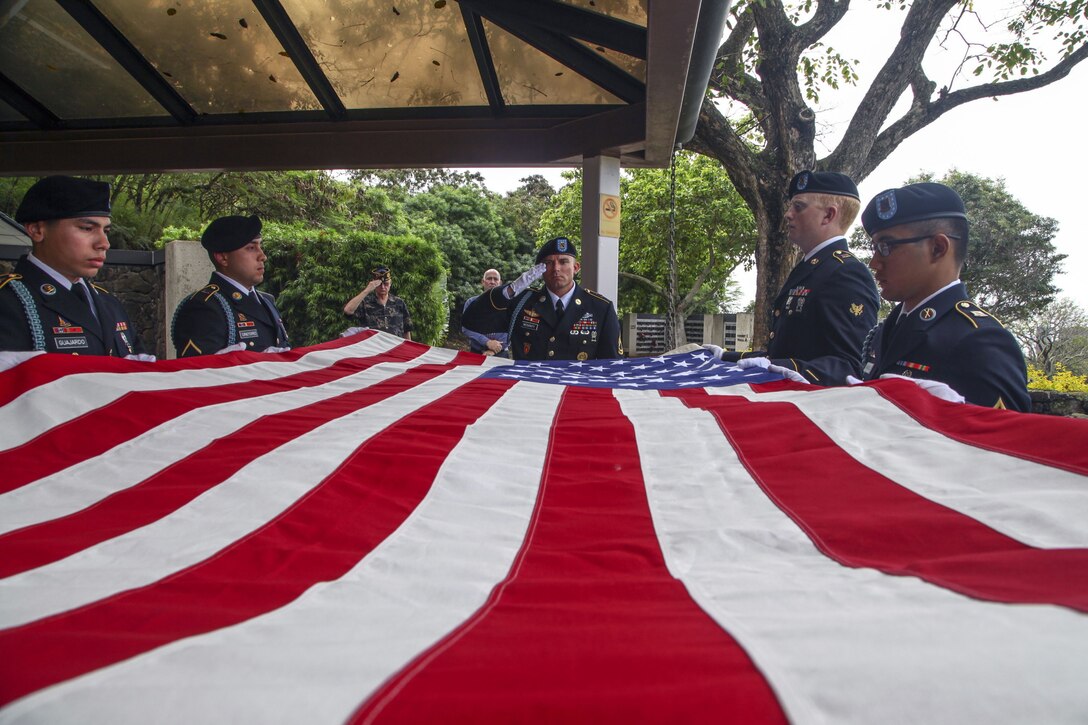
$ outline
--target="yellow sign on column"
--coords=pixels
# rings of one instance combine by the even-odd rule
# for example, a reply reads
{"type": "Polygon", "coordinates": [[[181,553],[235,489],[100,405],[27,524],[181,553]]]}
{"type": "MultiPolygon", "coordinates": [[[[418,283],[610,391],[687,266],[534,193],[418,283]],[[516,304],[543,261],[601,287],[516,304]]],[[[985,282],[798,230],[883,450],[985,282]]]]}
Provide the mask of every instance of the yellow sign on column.
{"type": "Polygon", "coordinates": [[[600,194],[599,230],[601,236],[617,238],[620,236],[620,228],[621,210],[620,197],[616,195],[600,194]]]}

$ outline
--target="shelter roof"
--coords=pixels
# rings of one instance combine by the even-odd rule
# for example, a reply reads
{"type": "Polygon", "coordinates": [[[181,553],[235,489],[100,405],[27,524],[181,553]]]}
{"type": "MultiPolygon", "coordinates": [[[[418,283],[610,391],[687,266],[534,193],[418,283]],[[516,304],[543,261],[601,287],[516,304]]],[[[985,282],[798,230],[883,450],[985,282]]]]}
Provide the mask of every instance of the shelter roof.
{"type": "Polygon", "coordinates": [[[719,0],[224,0],[185,2],[179,0],[14,0],[0,3],[0,174],[109,173],[225,169],[250,169],[569,165],[591,155],[618,155],[627,166],[665,165],[675,143],[692,135],[728,4],[719,0]]]}

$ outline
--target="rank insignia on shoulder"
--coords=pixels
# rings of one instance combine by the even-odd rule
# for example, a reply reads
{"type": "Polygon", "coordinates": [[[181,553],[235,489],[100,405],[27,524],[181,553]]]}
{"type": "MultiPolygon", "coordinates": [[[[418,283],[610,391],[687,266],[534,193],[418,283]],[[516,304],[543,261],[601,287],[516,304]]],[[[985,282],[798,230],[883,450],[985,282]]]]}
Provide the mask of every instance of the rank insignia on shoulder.
{"type": "Polygon", "coordinates": [[[855,316],[859,316],[863,314],[864,310],[864,305],[862,304],[854,303],[850,305],[850,312],[855,316]]]}
{"type": "Polygon", "coordinates": [[[841,263],[845,263],[845,261],[854,257],[854,255],[847,251],[839,250],[833,251],[833,257],[841,263]]]}

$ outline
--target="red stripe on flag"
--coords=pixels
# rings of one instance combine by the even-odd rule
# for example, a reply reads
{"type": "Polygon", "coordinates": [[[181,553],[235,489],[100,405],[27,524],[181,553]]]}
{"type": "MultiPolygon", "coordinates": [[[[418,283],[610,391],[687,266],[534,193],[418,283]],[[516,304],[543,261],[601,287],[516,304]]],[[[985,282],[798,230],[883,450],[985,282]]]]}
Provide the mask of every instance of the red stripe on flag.
{"type": "Polygon", "coordinates": [[[917,495],[854,460],[792,404],[768,402],[753,405],[741,397],[707,395],[703,389],[667,392],[691,407],[712,412],[749,472],[773,501],[802,528],[820,550],[846,566],[874,568],[889,574],[916,576],[937,585],[984,600],[1014,603],[1050,603],[1088,612],[1088,593],[1082,583],[1088,579],[1088,549],[1038,549],[1024,544],[958,512],[917,495]]]}
{"type": "MultiPolygon", "coordinates": [[[[361,445],[317,487],[269,523],[202,562],[154,584],[129,591],[80,608],[0,632],[0,705],[39,689],[147,651],[172,641],[238,623],[285,605],[314,584],[339,578],[391,534],[419,504],[451,449],[460,441],[466,427],[476,421],[513,383],[497,380],[472,381],[398,421],[361,445]]],[[[429,373],[417,370],[405,374],[423,378],[429,373]]]]}
{"type": "MultiPolygon", "coordinates": [[[[371,330],[355,336],[334,340],[311,347],[295,348],[287,352],[274,354],[241,352],[219,355],[208,355],[147,363],[106,356],[88,356],[47,353],[36,356],[10,369],[0,372],[0,406],[6,405],[30,389],[52,382],[68,375],[94,373],[170,372],[193,369],[219,369],[254,363],[276,361],[292,362],[315,350],[332,350],[358,343],[377,333],[371,330]]],[[[418,343],[406,343],[420,347],[420,354],[429,348],[418,343]]]]}
{"type": "Polygon", "coordinates": [[[973,405],[954,405],[938,399],[906,381],[890,380],[879,383],[878,391],[885,397],[928,428],[955,440],[1083,475],[1088,475],[1088,445],[1082,445],[1088,438],[1088,421],[1052,415],[1040,415],[997,410],[973,405]],[[1030,427],[1031,435],[1023,434],[1030,427]]]}
{"type": "Polygon", "coordinates": [[[6,577],[56,561],[81,550],[149,524],[181,507],[207,490],[215,487],[252,461],[319,426],[400,393],[433,378],[455,366],[451,364],[443,366],[421,366],[371,386],[274,415],[261,417],[230,435],[220,438],[134,486],[116,493],[88,508],[65,517],[0,535],[0,577],[6,577]]]}
{"type": "Polygon", "coordinates": [[[405,343],[375,357],[343,359],[323,369],[307,371],[269,380],[258,380],[207,387],[134,392],[126,394],[101,408],[52,428],[23,445],[0,452],[0,469],[8,472],[0,486],[0,493],[5,493],[62,470],[81,461],[103,454],[115,447],[172,419],[199,408],[329,383],[381,363],[407,362],[427,349],[405,343]]]}
{"type": "Polygon", "coordinates": [[[442,722],[488,722],[515,717],[518,722],[690,722],[705,720],[709,712],[722,721],[769,723],[786,719],[769,686],[743,649],[693,602],[683,585],[669,574],[656,537],[646,499],[634,432],[608,389],[568,389],[556,417],[540,494],[525,544],[509,574],[474,617],[384,685],[353,715],[352,722],[421,722],[440,714],[442,722]]]}

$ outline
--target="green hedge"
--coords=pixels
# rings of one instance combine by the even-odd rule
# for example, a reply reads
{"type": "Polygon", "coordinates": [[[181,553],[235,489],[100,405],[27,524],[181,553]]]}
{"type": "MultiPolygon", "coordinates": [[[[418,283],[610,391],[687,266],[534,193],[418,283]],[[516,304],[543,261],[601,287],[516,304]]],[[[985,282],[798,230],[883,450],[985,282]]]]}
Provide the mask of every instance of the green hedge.
{"type": "MultiPolygon", "coordinates": [[[[448,325],[446,297],[446,269],[438,246],[414,236],[393,236],[364,231],[312,230],[301,226],[265,222],[262,229],[263,247],[268,257],[265,280],[260,289],[275,295],[293,346],[317,344],[338,337],[353,321],[343,314],[343,306],[369,282],[373,268],[382,264],[389,266],[393,276],[392,293],[406,300],[413,322],[413,340],[435,345],[444,344],[448,325]]],[[[169,228],[164,238],[200,238],[191,230],[169,228]]]]}

